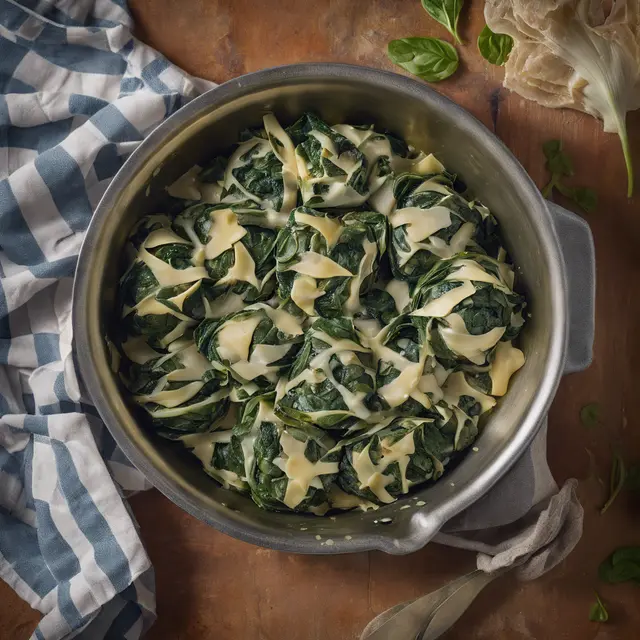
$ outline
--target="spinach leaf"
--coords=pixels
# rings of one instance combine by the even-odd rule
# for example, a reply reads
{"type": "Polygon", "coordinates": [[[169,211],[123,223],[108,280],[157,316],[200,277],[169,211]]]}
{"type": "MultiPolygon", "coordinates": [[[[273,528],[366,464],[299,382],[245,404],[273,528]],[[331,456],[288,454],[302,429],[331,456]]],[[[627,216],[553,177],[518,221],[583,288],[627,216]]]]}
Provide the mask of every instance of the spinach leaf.
{"type": "Polygon", "coordinates": [[[388,426],[368,428],[363,433],[339,442],[336,448],[341,451],[340,470],[337,481],[342,490],[377,504],[387,504],[395,501],[398,497],[407,493],[412,486],[436,480],[443,474],[445,465],[449,462],[453,446],[452,437],[444,434],[434,423],[433,419],[403,418],[396,418],[388,426]],[[377,472],[392,480],[383,486],[377,485],[369,486],[368,481],[374,476],[366,477],[358,471],[362,468],[369,468],[375,466],[377,472]],[[400,450],[409,458],[406,464],[400,464],[398,454],[400,450]]]}
{"type": "Polygon", "coordinates": [[[143,362],[129,362],[122,373],[128,387],[133,394],[133,400],[145,410],[148,423],[161,435],[173,439],[185,433],[198,433],[210,430],[217,421],[226,414],[229,406],[229,396],[228,377],[225,373],[213,368],[198,352],[193,341],[186,340],[174,346],[174,350],[165,355],[160,355],[143,362]]]}
{"type": "Polygon", "coordinates": [[[309,423],[324,428],[345,429],[357,420],[370,418],[372,413],[379,409],[378,400],[375,394],[375,374],[365,360],[370,351],[362,343],[350,319],[346,318],[328,319],[318,318],[306,332],[304,344],[290,372],[286,384],[279,385],[275,408],[276,415],[287,424],[309,423]]]}
{"type": "Polygon", "coordinates": [[[575,202],[583,210],[588,213],[595,211],[597,204],[597,195],[591,188],[581,187],[573,188],[563,184],[562,182],[556,181],[555,186],[561,194],[575,202]]]}
{"type": "Polygon", "coordinates": [[[457,28],[459,18],[463,4],[463,0],[421,0],[423,7],[431,17],[444,26],[451,34],[458,44],[462,44],[457,28]]]}
{"type": "Polygon", "coordinates": [[[550,173],[561,176],[573,176],[573,164],[571,158],[563,152],[562,141],[553,139],[543,143],[543,150],[546,160],[545,166],[550,173]]]}
{"type": "Polygon", "coordinates": [[[500,66],[505,64],[514,45],[514,41],[512,37],[506,34],[502,34],[494,33],[486,24],[478,38],[477,44],[480,52],[485,59],[492,64],[500,66]]]}
{"type": "Polygon", "coordinates": [[[512,340],[516,338],[522,325],[522,315],[525,305],[524,297],[514,292],[511,287],[512,270],[506,265],[483,255],[466,253],[447,260],[442,260],[417,282],[412,301],[413,314],[432,319],[429,325],[429,338],[433,352],[440,363],[448,370],[464,365],[486,366],[490,361],[498,340],[512,340]],[[495,341],[490,348],[478,350],[459,347],[447,337],[452,332],[457,333],[463,331],[475,337],[493,331],[495,341]],[[467,287],[468,293],[458,302],[452,292],[459,287],[467,287]],[[454,302],[445,304],[437,300],[448,294],[454,302]],[[473,279],[476,272],[481,280],[473,279]]]}
{"type": "Polygon", "coordinates": [[[621,547],[612,553],[606,560],[602,562],[599,568],[598,574],[601,581],[609,583],[618,583],[632,581],[640,584],[640,547],[621,547]]]}
{"type": "Polygon", "coordinates": [[[328,510],[328,491],[338,473],[338,463],[328,454],[334,445],[334,440],[323,431],[309,425],[284,425],[273,412],[274,393],[252,398],[244,406],[239,423],[234,428],[234,438],[238,439],[243,450],[250,451],[251,455],[245,458],[245,475],[251,490],[251,497],[261,508],[277,511],[313,512],[321,515],[328,510]],[[314,467],[317,475],[313,477],[299,477],[297,471],[302,463],[301,457],[314,467]]]}
{"type": "Polygon", "coordinates": [[[605,503],[600,512],[603,516],[613,503],[624,486],[626,479],[626,470],[624,461],[618,453],[614,453],[613,456],[610,474],[609,491],[609,497],[605,503]]]}
{"type": "Polygon", "coordinates": [[[601,409],[599,403],[590,403],[583,406],[580,411],[580,419],[583,426],[587,428],[591,428],[601,425],[601,409]]]}
{"type": "Polygon", "coordinates": [[[278,235],[276,251],[278,294],[282,300],[291,300],[302,311],[311,316],[319,315],[325,317],[353,316],[360,309],[360,296],[366,293],[372,286],[377,274],[380,256],[386,248],[387,221],[383,214],[366,211],[357,211],[337,215],[300,206],[292,212],[287,225],[278,235]]]}
{"type": "Polygon", "coordinates": [[[193,333],[198,350],[219,370],[227,371],[233,381],[233,385],[244,389],[244,397],[273,390],[280,376],[286,374],[293,362],[302,341],[302,330],[295,317],[283,310],[274,310],[266,304],[258,303],[217,320],[204,319],[193,333]],[[288,333],[282,329],[297,332],[294,334],[288,333]]]}
{"type": "Polygon", "coordinates": [[[388,55],[392,62],[399,65],[407,71],[429,82],[438,82],[451,76],[457,70],[459,63],[459,57],[454,47],[445,41],[429,37],[409,37],[390,41],[388,45],[388,55]]]}
{"type": "Polygon", "coordinates": [[[590,609],[589,616],[589,621],[600,622],[607,622],[609,618],[609,615],[607,610],[598,593],[596,591],[596,602],[592,604],[590,609]]]}
{"type": "Polygon", "coordinates": [[[396,209],[389,217],[391,232],[390,252],[389,257],[392,270],[396,278],[415,282],[441,260],[466,250],[484,252],[493,257],[498,257],[501,243],[497,231],[497,221],[487,208],[477,202],[468,202],[452,188],[453,182],[448,176],[441,174],[422,176],[406,173],[396,177],[394,184],[394,196],[396,200],[396,209]],[[420,232],[420,224],[423,218],[416,209],[430,210],[435,207],[443,207],[449,211],[448,221],[443,222],[441,228],[426,235],[420,232]]]}

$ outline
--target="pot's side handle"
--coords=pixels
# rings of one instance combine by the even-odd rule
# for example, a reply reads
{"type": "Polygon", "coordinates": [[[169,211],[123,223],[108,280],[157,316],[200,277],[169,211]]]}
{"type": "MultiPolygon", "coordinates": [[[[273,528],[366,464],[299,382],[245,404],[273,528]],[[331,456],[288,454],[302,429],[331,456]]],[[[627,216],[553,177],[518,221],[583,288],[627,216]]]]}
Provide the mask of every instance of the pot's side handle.
{"type": "Polygon", "coordinates": [[[595,322],[595,300],[596,290],[595,251],[592,233],[588,224],[577,215],[549,201],[548,206],[553,218],[554,225],[559,238],[566,269],[568,288],[569,322],[569,335],[567,355],[564,372],[566,374],[584,370],[592,363],[595,322]]]}

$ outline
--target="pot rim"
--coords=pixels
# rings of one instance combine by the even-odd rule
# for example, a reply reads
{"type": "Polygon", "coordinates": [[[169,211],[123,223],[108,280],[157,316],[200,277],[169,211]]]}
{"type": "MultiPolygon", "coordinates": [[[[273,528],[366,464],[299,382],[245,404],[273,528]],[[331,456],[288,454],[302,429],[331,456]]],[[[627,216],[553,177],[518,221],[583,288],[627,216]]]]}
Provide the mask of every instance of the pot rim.
{"type": "Polygon", "coordinates": [[[126,456],[154,486],[187,512],[219,530],[240,540],[278,550],[314,554],[331,554],[378,550],[398,554],[413,552],[425,545],[447,521],[481,498],[518,460],[536,435],[551,404],[561,376],[567,347],[568,318],[567,281],[558,238],[549,211],[541,194],[518,160],[502,142],[469,112],[425,84],[402,75],[373,68],[337,63],[302,63],[271,68],[243,75],[213,88],[194,99],[160,124],[144,139],[119,170],[101,198],[85,235],[78,260],[73,290],[73,325],[74,361],[86,388],[103,421],[126,456]],[[332,546],[321,545],[315,540],[288,536],[284,527],[281,534],[264,531],[239,522],[222,511],[212,514],[196,502],[183,488],[176,486],[123,429],[105,386],[107,363],[97,367],[92,347],[99,327],[89,327],[86,310],[89,296],[89,276],[94,248],[106,221],[121,192],[167,137],[215,109],[253,91],[279,85],[354,78],[362,82],[409,94],[429,104],[436,110],[453,113],[460,128],[479,138],[488,153],[497,156],[513,167],[508,178],[511,186],[517,185],[530,211],[536,211],[535,224],[550,268],[550,292],[552,307],[552,325],[548,362],[529,411],[507,445],[472,481],[444,503],[427,512],[417,511],[413,513],[409,536],[395,537],[382,526],[377,533],[355,535],[351,541],[336,539],[332,546]]]}

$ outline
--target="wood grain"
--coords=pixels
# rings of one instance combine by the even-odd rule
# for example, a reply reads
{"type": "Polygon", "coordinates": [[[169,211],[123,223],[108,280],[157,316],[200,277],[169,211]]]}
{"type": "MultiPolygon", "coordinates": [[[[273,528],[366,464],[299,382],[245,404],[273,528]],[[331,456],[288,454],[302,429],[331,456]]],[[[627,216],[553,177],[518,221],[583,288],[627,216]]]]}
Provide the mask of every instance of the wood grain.
{"type": "MultiPolygon", "coordinates": [[[[546,180],[541,145],[544,140],[561,137],[576,166],[575,184],[593,186],[599,194],[599,210],[588,218],[594,234],[597,254],[597,332],[594,364],[588,371],[564,378],[550,414],[549,461],[558,483],[576,476],[586,515],[584,537],[572,555],[560,566],[534,583],[519,583],[508,577],[495,582],[483,593],[455,629],[447,635],[448,640],[495,639],[613,640],[639,637],[640,615],[638,587],[598,585],[596,577],[597,564],[617,545],[640,543],[640,503],[624,494],[603,517],[598,512],[606,493],[598,478],[606,480],[612,447],[618,447],[629,461],[640,461],[640,423],[634,406],[640,391],[636,369],[640,348],[637,320],[640,316],[640,262],[637,255],[640,238],[639,198],[627,201],[624,166],[618,140],[591,117],[574,112],[547,110],[501,88],[502,70],[485,63],[475,50],[475,40],[483,26],[482,2],[467,2],[460,29],[467,46],[461,47],[461,70],[452,78],[437,85],[437,90],[457,101],[498,134],[541,187],[546,180]],[[604,426],[586,431],[578,417],[580,407],[596,400],[604,408],[604,426]],[[587,621],[596,586],[608,606],[612,620],[603,626],[587,621]],[[497,117],[492,118],[491,98],[498,101],[497,117]]],[[[226,640],[354,640],[371,617],[401,601],[419,596],[474,566],[474,554],[433,545],[405,558],[374,553],[322,558],[291,555],[260,549],[226,537],[190,517],[154,490],[131,500],[156,571],[159,619],[149,636],[152,640],[219,638],[226,640]]],[[[130,0],[140,37],[191,73],[219,82],[265,67],[303,61],[339,61],[397,70],[386,58],[386,42],[396,37],[426,35],[448,38],[446,32],[429,18],[416,0],[316,0],[312,3],[289,0],[130,0]]],[[[26,639],[38,617],[5,586],[0,584],[0,638],[26,639]]],[[[640,112],[629,116],[631,145],[640,166],[640,112]]]]}

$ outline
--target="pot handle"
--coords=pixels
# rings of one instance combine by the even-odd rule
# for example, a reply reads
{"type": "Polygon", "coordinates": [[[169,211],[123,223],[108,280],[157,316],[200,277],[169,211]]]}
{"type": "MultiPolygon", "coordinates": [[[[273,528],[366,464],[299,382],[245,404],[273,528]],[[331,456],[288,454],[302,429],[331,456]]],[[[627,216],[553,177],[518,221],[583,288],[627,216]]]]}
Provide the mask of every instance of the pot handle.
{"type": "Polygon", "coordinates": [[[587,368],[592,362],[595,324],[595,300],[596,290],[595,251],[592,233],[587,222],[577,215],[551,202],[547,202],[559,240],[566,270],[568,293],[569,327],[567,352],[564,370],[565,374],[581,371],[587,368]]]}

